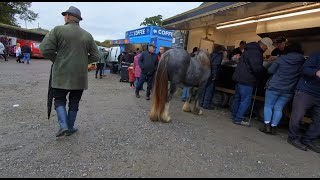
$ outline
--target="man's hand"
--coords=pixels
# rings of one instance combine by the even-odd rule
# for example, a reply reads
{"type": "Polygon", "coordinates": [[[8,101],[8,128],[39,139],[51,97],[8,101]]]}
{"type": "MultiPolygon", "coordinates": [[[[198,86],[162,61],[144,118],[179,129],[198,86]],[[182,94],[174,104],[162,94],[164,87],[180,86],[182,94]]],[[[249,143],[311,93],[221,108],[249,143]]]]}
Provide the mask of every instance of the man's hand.
{"type": "Polygon", "coordinates": [[[320,70],[319,70],[316,72],[316,77],[317,75],[320,79],[320,70]]]}

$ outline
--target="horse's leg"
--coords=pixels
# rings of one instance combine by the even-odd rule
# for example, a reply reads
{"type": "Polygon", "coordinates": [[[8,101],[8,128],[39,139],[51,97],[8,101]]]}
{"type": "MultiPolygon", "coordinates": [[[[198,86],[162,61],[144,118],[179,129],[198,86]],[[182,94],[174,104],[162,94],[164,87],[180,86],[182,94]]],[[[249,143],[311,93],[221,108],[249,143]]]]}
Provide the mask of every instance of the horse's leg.
{"type": "Polygon", "coordinates": [[[188,95],[187,99],[184,104],[182,110],[185,112],[191,112],[190,104],[191,102],[192,97],[193,87],[189,87],[188,91],[188,95]]]}
{"type": "Polygon", "coordinates": [[[205,83],[202,83],[199,87],[195,98],[194,105],[192,112],[195,114],[200,115],[202,114],[202,110],[200,108],[200,104],[199,102],[206,85],[205,83]]]}
{"type": "Polygon", "coordinates": [[[169,110],[170,102],[172,99],[173,95],[176,91],[176,83],[172,82],[170,84],[169,93],[167,101],[165,105],[165,109],[162,115],[161,114],[161,118],[162,122],[166,122],[166,123],[171,121],[171,117],[169,115],[169,110]]]}

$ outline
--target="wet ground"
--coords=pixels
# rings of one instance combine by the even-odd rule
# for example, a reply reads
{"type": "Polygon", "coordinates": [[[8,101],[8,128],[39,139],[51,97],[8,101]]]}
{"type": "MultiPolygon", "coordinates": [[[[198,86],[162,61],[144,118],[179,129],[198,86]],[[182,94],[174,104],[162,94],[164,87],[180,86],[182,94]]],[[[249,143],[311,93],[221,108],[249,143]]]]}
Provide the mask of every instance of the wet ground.
{"type": "Polygon", "coordinates": [[[143,98],[135,99],[134,90],[130,89],[128,83],[119,82],[119,75],[107,73],[103,79],[95,79],[93,70],[89,72],[89,89],[84,92],[81,102],[76,124],[79,129],[77,133],[69,137],[56,138],[55,135],[58,130],[58,125],[54,109],[50,120],[47,119],[46,100],[50,65],[49,61],[41,59],[31,61],[31,65],[17,64],[12,58],[7,62],[0,58],[0,171],[1,177],[316,177],[320,178],[320,154],[310,151],[305,152],[295,148],[286,142],[287,134],[287,128],[281,129],[278,135],[274,136],[263,134],[258,129],[263,123],[254,120],[252,127],[244,127],[231,124],[230,115],[227,109],[204,110],[204,115],[198,116],[180,111],[183,104],[176,94],[171,105],[171,111],[172,123],[165,124],[157,122],[151,122],[147,116],[151,103],[143,98]],[[18,103],[19,107],[12,107],[18,103]]]}

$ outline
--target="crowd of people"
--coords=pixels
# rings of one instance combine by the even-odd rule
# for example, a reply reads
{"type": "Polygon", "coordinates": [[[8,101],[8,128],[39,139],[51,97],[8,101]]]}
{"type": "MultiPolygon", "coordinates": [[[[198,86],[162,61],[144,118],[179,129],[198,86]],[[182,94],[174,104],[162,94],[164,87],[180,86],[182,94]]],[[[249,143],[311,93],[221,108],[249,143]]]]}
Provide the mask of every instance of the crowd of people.
{"type": "MultiPolygon", "coordinates": [[[[30,64],[31,48],[28,41],[21,47],[20,48],[20,43],[16,43],[15,50],[15,55],[17,59],[16,60],[17,63],[22,63],[26,62],[26,64],[30,64]]],[[[6,38],[2,38],[2,39],[0,43],[0,56],[2,56],[6,62],[7,61],[8,61],[9,52],[7,43],[5,39],[6,38]]]]}
{"type": "MultiPolygon", "coordinates": [[[[316,52],[310,55],[306,61],[303,49],[300,43],[294,41],[290,42],[284,37],[280,37],[275,40],[275,47],[270,56],[265,59],[262,54],[267,50],[274,47],[271,39],[266,37],[257,42],[251,42],[247,44],[245,41],[241,41],[238,48],[234,49],[229,56],[229,60],[237,62],[237,66],[233,74],[233,79],[236,83],[232,106],[232,122],[237,125],[250,126],[250,122],[245,119],[245,115],[251,103],[252,94],[258,83],[262,78],[265,67],[263,65],[263,60],[272,61],[272,65],[266,69],[272,75],[265,85],[264,124],[259,130],[264,133],[273,135],[277,134],[277,127],[282,117],[283,108],[293,99],[291,118],[289,124],[288,142],[294,146],[305,151],[309,149],[314,151],[320,154],[320,148],[315,144],[315,140],[320,137],[320,52],[316,52]],[[300,133],[300,123],[308,111],[312,111],[312,121],[305,133],[300,133]]],[[[223,47],[217,46],[211,56],[211,65],[212,71],[216,74],[211,74],[208,80],[205,91],[202,97],[201,106],[206,109],[214,109],[212,106],[212,101],[215,89],[214,82],[221,66],[222,54],[226,51],[223,47]]],[[[182,101],[187,95],[187,90],[183,90],[182,101]]],[[[196,51],[197,47],[193,49],[196,51]]]]}
{"type": "MultiPolygon", "coordinates": [[[[299,42],[292,42],[283,37],[276,38],[275,43],[269,38],[265,37],[258,41],[248,43],[241,41],[238,48],[234,49],[228,56],[224,46],[216,46],[210,56],[212,72],[207,82],[200,104],[204,109],[213,109],[212,100],[214,98],[215,82],[219,74],[223,57],[227,57],[237,64],[232,78],[236,82],[232,108],[232,122],[237,125],[250,126],[249,122],[245,120],[245,114],[250,105],[253,92],[261,78],[265,68],[263,64],[263,60],[274,61],[268,69],[268,73],[273,74],[266,84],[264,115],[264,124],[259,131],[269,134],[276,134],[277,127],[282,117],[282,111],[286,104],[293,99],[292,110],[289,128],[288,142],[298,148],[304,150],[310,149],[320,154],[320,149],[314,142],[320,135],[320,52],[313,53],[305,60],[303,50],[299,42]],[[312,111],[312,122],[305,133],[300,132],[299,123],[308,110],[312,111]],[[266,59],[263,55],[266,50],[275,48],[266,59]]],[[[72,6],[68,10],[62,13],[66,25],[56,27],[47,34],[40,46],[42,54],[56,64],[52,71],[52,85],[55,103],[60,130],[56,136],[70,135],[77,131],[74,125],[79,107],[79,102],[83,92],[88,86],[86,69],[88,64],[94,62],[102,63],[97,47],[91,35],[80,27],[78,23],[82,20],[80,10],[72,6]],[[52,38],[69,44],[68,48],[58,48],[59,44],[52,44],[52,38]],[[69,92],[69,109],[67,114],[66,107],[66,97],[69,92]],[[61,56],[57,56],[55,49],[58,49],[61,56]],[[65,68],[58,68],[64,64],[65,68]],[[78,72],[73,69],[83,70],[78,72]],[[79,52],[79,46],[83,46],[79,52]]],[[[150,44],[147,51],[137,49],[136,53],[131,50],[118,57],[131,65],[128,67],[130,88],[135,89],[135,94],[138,99],[144,83],[147,82],[146,100],[150,100],[153,79],[162,54],[166,51],[166,47],[159,47],[159,54],[155,54],[156,44],[150,44]]],[[[191,60],[194,60],[199,47],[194,47],[190,54],[191,60]]],[[[185,102],[189,87],[184,87],[181,99],[185,102]]]]}

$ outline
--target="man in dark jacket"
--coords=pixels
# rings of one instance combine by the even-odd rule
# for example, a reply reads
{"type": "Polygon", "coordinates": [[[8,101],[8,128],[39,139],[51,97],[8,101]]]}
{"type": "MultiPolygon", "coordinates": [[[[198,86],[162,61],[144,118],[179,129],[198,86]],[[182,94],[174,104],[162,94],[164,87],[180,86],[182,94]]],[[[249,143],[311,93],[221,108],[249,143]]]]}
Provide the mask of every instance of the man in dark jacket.
{"type": "Polygon", "coordinates": [[[229,58],[229,60],[232,60],[238,62],[244,50],[246,43],[247,42],[243,40],[239,43],[239,47],[234,49],[230,55],[229,58]]]}
{"type": "Polygon", "coordinates": [[[158,62],[157,58],[157,54],[155,52],[155,48],[156,48],[155,44],[150,44],[149,46],[149,50],[147,51],[142,52],[142,53],[139,60],[139,65],[142,71],[141,70],[140,80],[136,89],[136,97],[139,98],[140,98],[139,92],[142,88],[145,81],[147,81],[147,89],[146,100],[150,100],[150,96],[152,87],[154,74],[157,68],[158,62]]]}
{"type": "Polygon", "coordinates": [[[223,57],[223,52],[226,51],[225,47],[221,45],[218,45],[215,49],[211,59],[211,73],[206,85],[203,95],[201,99],[200,104],[204,109],[209,109],[211,110],[215,108],[211,106],[212,100],[214,94],[215,88],[215,84],[214,82],[220,69],[220,67],[223,57]]]}
{"type": "Polygon", "coordinates": [[[249,107],[254,86],[256,86],[257,80],[261,78],[264,70],[263,63],[263,53],[269,48],[271,48],[273,43],[271,39],[266,37],[262,39],[258,42],[252,42],[247,44],[238,64],[233,75],[233,80],[236,81],[235,92],[234,98],[233,96],[232,117],[233,123],[238,125],[251,126],[248,122],[243,121],[245,113],[249,107]]]}
{"type": "Polygon", "coordinates": [[[303,67],[302,76],[299,81],[296,90],[297,88],[294,98],[292,107],[292,111],[290,120],[288,138],[288,142],[298,148],[306,151],[308,149],[320,153],[320,147],[313,142],[320,136],[320,51],[311,55],[306,61],[303,67]],[[303,118],[307,111],[312,109],[312,122],[306,132],[301,136],[300,131],[299,123],[303,118]]]}
{"type": "Polygon", "coordinates": [[[277,47],[271,52],[271,56],[275,57],[274,58],[278,56],[287,54],[288,53],[287,44],[288,40],[285,37],[281,36],[279,37],[275,40],[275,42],[277,47]]]}
{"type": "Polygon", "coordinates": [[[52,83],[55,111],[56,109],[60,129],[56,135],[58,137],[66,135],[70,135],[77,131],[77,130],[74,126],[79,108],[79,104],[84,90],[88,88],[88,71],[87,66],[91,63],[99,61],[99,52],[95,42],[91,34],[80,27],[79,23],[82,19],[80,10],[74,6],[70,6],[66,12],[62,12],[65,21],[64,25],[54,27],[45,37],[40,45],[40,50],[44,57],[48,58],[53,62],[52,73],[52,83]],[[66,105],[66,97],[69,93],[69,108],[67,114],[66,105]]]}
{"type": "Polygon", "coordinates": [[[28,64],[29,64],[31,52],[31,47],[29,46],[29,42],[25,42],[27,43],[21,48],[21,51],[23,55],[23,61],[24,59],[23,64],[25,60],[27,63],[28,64]]]}

